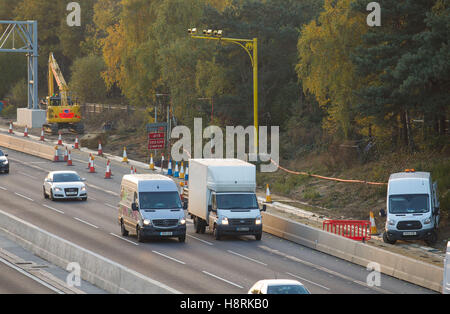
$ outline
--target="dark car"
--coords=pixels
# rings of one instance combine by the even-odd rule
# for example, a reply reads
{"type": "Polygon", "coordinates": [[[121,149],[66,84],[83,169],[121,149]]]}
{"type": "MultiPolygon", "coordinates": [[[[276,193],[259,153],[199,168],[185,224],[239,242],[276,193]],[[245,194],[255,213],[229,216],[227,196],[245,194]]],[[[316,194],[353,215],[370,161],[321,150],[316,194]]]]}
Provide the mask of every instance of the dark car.
{"type": "Polygon", "coordinates": [[[0,172],[9,173],[9,162],[7,158],[8,154],[3,153],[2,149],[1,151],[0,149],[0,172]]]}

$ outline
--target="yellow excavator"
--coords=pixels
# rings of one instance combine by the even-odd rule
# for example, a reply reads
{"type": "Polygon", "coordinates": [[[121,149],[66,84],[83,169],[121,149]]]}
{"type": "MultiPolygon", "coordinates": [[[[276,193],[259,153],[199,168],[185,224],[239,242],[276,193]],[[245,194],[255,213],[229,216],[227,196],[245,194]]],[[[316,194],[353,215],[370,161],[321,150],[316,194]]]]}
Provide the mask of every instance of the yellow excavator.
{"type": "Polygon", "coordinates": [[[84,133],[84,127],[81,116],[81,109],[80,107],[70,94],[68,86],[63,76],[59,66],[52,52],[51,54],[50,52],[48,64],[48,95],[43,103],[46,107],[47,113],[47,120],[43,127],[46,132],[53,134],[57,134],[60,129],[68,128],[70,130],[76,133],[80,134],[84,133]],[[59,89],[59,94],[55,94],[54,87],[54,80],[56,81],[59,89]]]}

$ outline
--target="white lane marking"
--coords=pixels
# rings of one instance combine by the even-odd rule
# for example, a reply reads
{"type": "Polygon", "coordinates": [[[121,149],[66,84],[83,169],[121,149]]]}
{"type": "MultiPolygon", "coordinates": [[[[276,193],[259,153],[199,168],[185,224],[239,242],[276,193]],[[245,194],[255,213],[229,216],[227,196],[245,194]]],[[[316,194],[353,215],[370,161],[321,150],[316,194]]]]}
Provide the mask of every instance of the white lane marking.
{"type": "Polygon", "coordinates": [[[135,245],[136,246],[140,245],[139,244],[132,241],[124,238],[113,233],[111,233],[109,234],[117,238],[118,238],[127,242],[135,245]]]}
{"type": "Polygon", "coordinates": [[[98,229],[100,228],[94,225],[79,218],[75,217],[73,217],[74,219],[85,224],[90,226],[96,229],[98,229]]]}
{"type": "Polygon", "coordinates": [[[98,200],[90,196],[90,198],[89,196],[90,200],[96,201],[98,200]]]}
{"type": "Polygon", "coordinates": [[[214,244],[210,242],[204,240],[196,237],[194,236],[190,236],[192,235],[187,234],[188,237],[195,239],[204,243],[208,245],[213,246],[214,244]]]}
{"type": "Polygon", "coordinates": [[[111,208],[116,209],[117,209],[117,207],[107,203],[105,203],[103,204],[111,208]]]}
{"type": "Polygon", "coordinates": [[[119,196],[119,194],[112,191],[106,190],[105,189],[98,186],[92,184],[86,183],[87,186],[97,189],[104,192],[115,196],[119,196]]]}
{"type": "Polygon", "coordinates": [[[18,173],[30,178],[35,179],[37,179],[37,177],[33,176],[23,172],[19,171],[18,173]]]}
{"type": "Polygon", "coordinates": [[[303,281],[305,281],[320,287],[327,290],[330,290],[330,288],[324,286],[311,281],[296,275],[292,274],[288,272],[285,273],[287,274],[303,281]]]}
{"type": "Polygon", "coordinates": [[[64,294],[64,292],[52,286],[35,276],[29,273],[13,264],[2,258],[0,258],[0,262],[15,270],[29,278],[35,281],[49,289],[59,294],[64,294]]]}
{"type": "Polygon", "coordinates": [[[45,204],[43,204],[41,205],[47,208],[62,214],[64,214],[64,212],[55,208],[52,207],[45,204]]]}
{"type": "Polygon", "coordinates": [[[0,189],[6,191],[7,191],[7,188],[0,186],[0,189]]]}
{"type": "Polygon", "coordinates": [[[178,260],[172,257],[168,256],[164,254],[153,250],[152,252],[159,255],[174,261],[184,265],[186,264],[185,262],[178,260]]]}
{"type": "Polygon", "coordinates": [[[262,265],[266,266],[268,265],[262,262],[249,257],[243,255],[230,250],[226,250],[230,253],[236,255],[240,257],[254,262],[262,265]]]}
{"type": "Polygon", "coordinates": [[[201,271],[205,274],[215,278],[223,281],[227,283],[242,289],[244,289],[243,287],[237,284],[225,279],[210,273],[206,271],[201,271]]]}
{"type": "Polygon", "coordinates": [[[28,197],[23,195],[16,192],[14,194],[18,196],[28,200],[34,202],[34,200],[28,197]]]}

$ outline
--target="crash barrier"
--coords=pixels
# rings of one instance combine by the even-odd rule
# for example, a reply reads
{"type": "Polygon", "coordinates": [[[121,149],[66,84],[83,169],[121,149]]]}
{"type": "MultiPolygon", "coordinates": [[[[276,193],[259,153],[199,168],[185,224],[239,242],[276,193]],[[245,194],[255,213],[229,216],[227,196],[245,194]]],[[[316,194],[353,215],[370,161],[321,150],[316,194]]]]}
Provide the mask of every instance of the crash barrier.
{"type": "Polygon", "coordinates": [[[81,278],[111,293],[117,294],[122,293],[145,294],[171,294],[180,292],[104,257],[39,228],[19,218],[0,210],[0,230],[4,231],[9,238],[38,256],[64,269],[72,262],[80,264],[81,278]]]}
{"type": "Polygon", "coordinates": [[[273,160],[271,160],[272,163],[280,169],[288,173],[296,175],[302,175],[316,178],[321,179],[339,182],[346,183],[360,183],[370,185],[387,186],[387,183],[377,182],[373,182],[361,180],[343,179],[336,178],[323,176],[312,174],[305,172],[300,172],[289,170],[281,166],[273,160]]]}
{"type": "Polygon", "coordinates": [[[357,241],[367,241],[371,239],[371,221],[353,220],[325,220],[323,223],[323,230],[329,232],[357,241]]]}
{"type": "MultiPolygon", "coordinates": [[[[366,267],[371,263],[374,262],[379,264],[381,273],[433,290],[442,293],[443,268],[395,253],[388,251],[360,242],[356,241],[331,233],[293,221],[268,212],[263,212],[263,231],[273,235],[351,262],[366,267]]],[[[266,205],[269,209],[272,205],[266,205]]]]}
{"type": "Polygon", "coordinates": [[[7,134],[0,134],[0,146],[10,149],[19,151],[25,153],[40,157],[41,158],[53,161],[55,156],[55,151],[54,147],[36,142],[32,142],[34,141],[21,137],[17,137],[7,134]]]}

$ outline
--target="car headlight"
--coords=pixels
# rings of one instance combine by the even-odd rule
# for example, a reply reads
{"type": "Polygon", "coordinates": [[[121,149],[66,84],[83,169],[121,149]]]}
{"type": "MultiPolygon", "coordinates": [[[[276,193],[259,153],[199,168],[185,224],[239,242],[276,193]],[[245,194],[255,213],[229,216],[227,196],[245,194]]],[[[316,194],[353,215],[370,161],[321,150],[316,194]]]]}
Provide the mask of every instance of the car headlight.
{"type": "Polygon", "coordinates": [[[147,226],[151,225],[151,221],[149,219],[145,219],[143,222],[143,224],[147,226]]]}
{"type": "Polygon", "coordinates": [[[86,191],[86,187],[84,185],[81,189],[81,191],[86,191]]]}
{"type": "Polygon", "coordinates": [[[227,217],[223,217],[221,221],[221,224],[224,225],[228,225],[229,224],[228,219],[227,217]]]}
{"type": "Polygon", "coordinates": [[[58,192],[62,192],[62,189],[58,187],[56,187],[55,186],[54,191],[58,192]]]}
{"type": "Polygon", "coordinates": [[[257,217],[255,221],[256,226],[257,225],[260,225],[262,222],[262,218],[261,217],[257,217]]]}
{"type": "Polygon", "coordinates": [[[185,225],[186,223],[186,221],[183,217],[181,220],[180,218],[179,224],[181,225],[185,225]]]}

